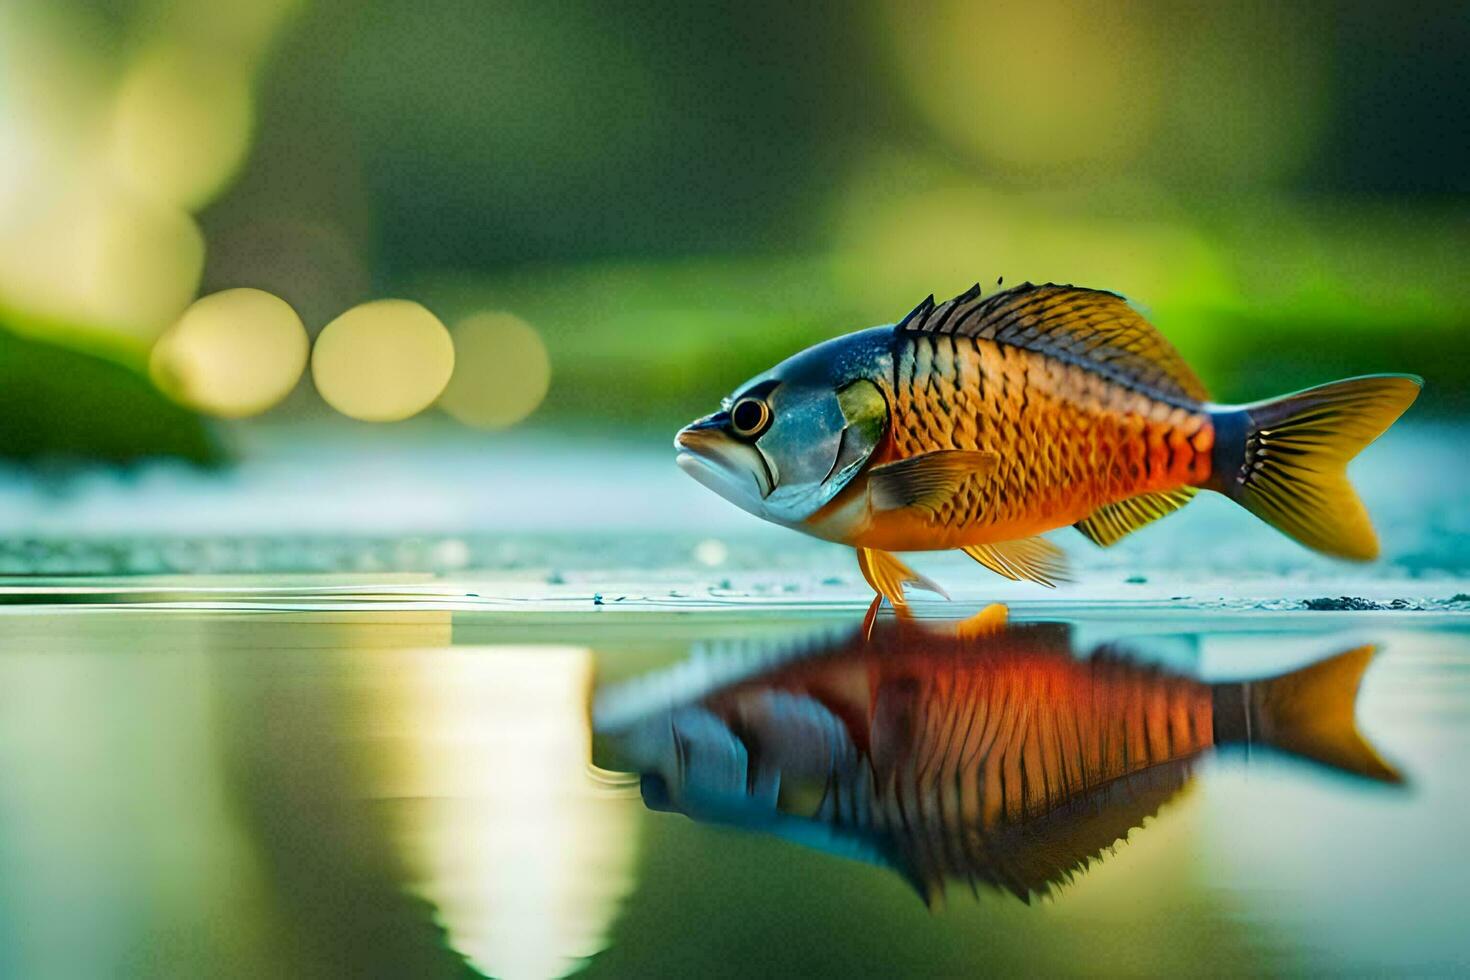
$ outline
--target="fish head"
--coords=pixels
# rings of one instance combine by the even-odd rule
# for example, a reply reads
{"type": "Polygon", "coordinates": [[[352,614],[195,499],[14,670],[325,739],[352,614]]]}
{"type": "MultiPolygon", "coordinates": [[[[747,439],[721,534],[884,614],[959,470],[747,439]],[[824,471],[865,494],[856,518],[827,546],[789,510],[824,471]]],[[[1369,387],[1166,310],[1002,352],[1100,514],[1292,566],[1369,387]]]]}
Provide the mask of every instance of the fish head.
{"type": "Polygon", "coordinates": [[[638,774],[644,802],[650,809],[683,813],[698,818],[733,819],[815,808],[814,800],[835,781],[851,781],[860,761],[859,753],[844,723],[829,708],[810,696],[756,687],[713,707],[703,704],[683,705],[645,718],[612,736],[619,754],[638,774]]]}
{"type": "Polygon", "coordinates": [[[718,411],[685,426],[675,437],[678,465],[705,486],[751,514],[779,524],[793,526],[802,523],[833,499],[865,465],[886,435],[889,411],[879,379],[891,377],[891,327],[879,327],[835,339],[808,349],[738,387],[718,411]]]}

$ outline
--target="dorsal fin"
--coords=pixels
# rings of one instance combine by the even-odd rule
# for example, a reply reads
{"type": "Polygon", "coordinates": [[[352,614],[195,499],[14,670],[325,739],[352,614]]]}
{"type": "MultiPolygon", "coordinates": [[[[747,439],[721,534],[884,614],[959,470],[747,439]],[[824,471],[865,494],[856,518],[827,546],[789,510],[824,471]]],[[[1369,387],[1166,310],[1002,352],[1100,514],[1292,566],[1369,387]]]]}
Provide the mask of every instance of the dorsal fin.
{"type": "Polygon", "coordinates": [[[1163,762],[1108,782],[1020,825],[1002,825],[985,840],[988,860],[973,861],[966,871],[1029,902],[1029,895],[1053,894],[1108,857],[1138,829],[1187,788],[1193,760],[1181,759],[1163,762]]]}
{"type": "Polygon", "coordinates": [[[1165,400],[1197,403],[1210,400],[1208,391],[1172,345],[1122,297],[1114,293],[1068,285],[1046,284],[1038,286],[1028,283],[982,298],[978,284],[950,301],[935,305],[931,295],[896,326],[902,332],[942,333],[984,339],[1041,353],[1092,371],[1126,387],[1144,390],[1165,400]]]}
{"type": "Polygon", "coordinates": [[[1198,491],[1192,487],[1184,487],[1174,490],[1143,494],[1101,507],[1073,526],[1100,547],[1109,547],[1130,533],[1180,508],[1189,502],[1198,491]]]}
{"type": "MultiPolygon", "coordinates": [[[[1192,759],[1178,759],[1162,762],[1112,780],[1070,798],[1046,813],[984,830],[964,822],[956,811],[910,798],[904,801],[913,821],[889,819],[886,826],[892,862],[931,907],[942,898],[947,880],[960,879],[1006,891],[1029,904],[1033,895],[1053,894],[1109,855],[1186,788],[1192,769],[1192,759]]],[[[869,809],[896,814],[903,811],[881,796],[869,809]]],[[[913,791],[901,780],[878,789],[894,795],[913,791]]],[[[981,775],[977,769],[958,773],[960,783],[974,783],[981,775]]],[[[977,786],[968,793],[983,795],[987,790],[977,786]]]]}

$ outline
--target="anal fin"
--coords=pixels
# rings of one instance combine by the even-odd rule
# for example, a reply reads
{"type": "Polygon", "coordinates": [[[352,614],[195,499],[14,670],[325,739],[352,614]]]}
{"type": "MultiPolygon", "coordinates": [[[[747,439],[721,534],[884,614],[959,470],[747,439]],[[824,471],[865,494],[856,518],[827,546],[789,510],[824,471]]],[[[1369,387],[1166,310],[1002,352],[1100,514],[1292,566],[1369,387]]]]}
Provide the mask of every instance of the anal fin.
{"type": "Polygon", "coordinates": [[[949,598],[941,586],[910,568],[892,553],[859,546],[857,553],[859,568],[868,584],[881,596],[885,598],[897,608],[905,606],[904,585],[910,585],[949,598]]]}
{"type": "Polygon", "coordinates": [[[1074,527],[1100,547],[1109,547],[1134,531],[1181,508],[1191,500],[1198,491],[1193,487],[1182,487],[1177,489],[1143,494],[1100,507],[1085,519],[1076,523],[1074,527]]]}
{"type": "Polygon", "coordinates": [[[1059,582],[1070,581],[1070,576],[1065,554],[1060,548],[1041,537],[1030,537],[1012,541],[968,546],[961,549],[964,553],[991,570],[1011,580],[1027,580],[1053,588],[1059,582]]]}

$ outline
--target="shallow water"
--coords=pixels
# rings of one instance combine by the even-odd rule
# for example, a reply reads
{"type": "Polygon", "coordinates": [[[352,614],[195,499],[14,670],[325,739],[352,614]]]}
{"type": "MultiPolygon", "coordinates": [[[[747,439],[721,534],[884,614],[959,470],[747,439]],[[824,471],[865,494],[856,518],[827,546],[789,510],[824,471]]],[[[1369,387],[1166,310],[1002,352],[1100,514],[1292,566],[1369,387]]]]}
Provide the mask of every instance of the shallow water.
{"type": "Polygon", "coordinates": [[[1142,826],[1033,893],[955,879],[926,902],[911,873],[869,836],[867,852],[770,822],[697,819],[647,808],[616,728],[847,642],[859,618],[848,610],[772,609],[489,612],[400,601],[385,609],[358,601],[320,610],[11,606],[0,615],[0,976],[134,975],[746,975],[751,973],[1160,972],[1175,970],[1452,973],[1470,967],[1470,847],[1462,828],[1470,796],[1470,626],[1460,612],[1210,612],[1115,606],[1104,612],[1054,607],[1046,618],[1068,622],[1070,657],[1101,647],[1170,675],[1224,683],[1276,675],[1367,644],[1377,648],[1355,702],[1360,734],[1403,781],[1395,784],[1272,750],[1259,742],[1204,747],[1157,805],[1096,809],[1142,826]]]}

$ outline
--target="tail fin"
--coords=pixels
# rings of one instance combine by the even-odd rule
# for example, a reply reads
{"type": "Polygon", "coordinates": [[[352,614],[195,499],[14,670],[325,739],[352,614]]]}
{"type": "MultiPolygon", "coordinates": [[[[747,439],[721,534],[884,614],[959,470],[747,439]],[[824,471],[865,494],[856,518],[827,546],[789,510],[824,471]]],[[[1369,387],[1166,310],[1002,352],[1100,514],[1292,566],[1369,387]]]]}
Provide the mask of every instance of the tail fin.
{"type": "Polygon", "coordinates": [[[1402,783],[1402,776],[1363,739],[1355,724],[1355,704],[1362,676],[1377,651],[1375,646],[1359,647],[1285,675],[1246,684],[1223,684],[1214,686],[1216,744],[1247,741],[1267,745],[1361,776],[1388,783],[1402,783]]]}
{"type": "Polygon", "coordinates": [[[1388,428],[1415,401],[1423,380],[1413,375],[1371,375],[1339,381],[1251,405],[1216,410],[1215,486],[1260,518],[1308,548],[1340,558],[1363,561],[1377,557],[1379,544],[1365,509],[1346,478],[1346,464],[1388,428]]]}

